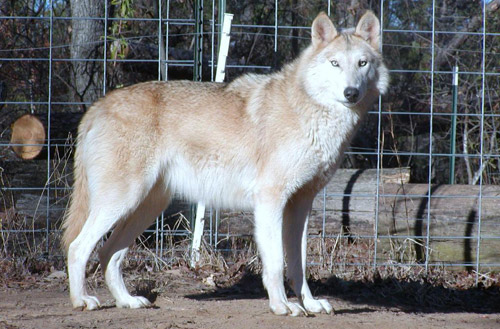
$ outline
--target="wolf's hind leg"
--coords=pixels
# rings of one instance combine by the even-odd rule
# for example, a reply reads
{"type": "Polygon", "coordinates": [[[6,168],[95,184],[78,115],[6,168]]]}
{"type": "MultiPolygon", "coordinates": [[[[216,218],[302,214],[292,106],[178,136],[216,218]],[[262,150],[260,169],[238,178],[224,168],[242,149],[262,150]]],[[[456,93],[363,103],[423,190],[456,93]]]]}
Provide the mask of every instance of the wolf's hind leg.
{"type": "Polygon", "coordinates": [[[130,295],[123,280],[121,269],[121,264],[128,250],[128,248],[134,241],[154,220],[168,205],[170,201],[170,194],[163,184],[159,182],[153,188],[145,199],[134,212],[121,222],[120,222],[99,252],[99,257],[105,276],[106,282],[112,294],[116,300],[116,306],[120,308],[137,308],[146,307],[151,304],[149,300],[144,297],[130,295]]]}
{"type": "Polygon", "coordinates": [[[97,309],[100,305],[98,299],[93,296],[89,296],[86,290],[85,277],[85,271],[88,260],[93,249],[101,237],[109,231],[121,215],[109,209],[102,209],[99,211],[91,211],[86,222],[81,231],[74,241],[70,245],[68,251],[68,269],[70,288],[70,297],[74,308],[80,308],[90,310],[97,309]]]}
{"type": "Polygon", "coordinates": [[[288,275],[292,288],[306,310],[312,313],[331,313],[333,309],[329,302],[325,299],[315,299],[312,295],[306,279],[307,230],[308,220],[310,210],[312,205],[313,197],[308,197],[299,195],[289,201],[285,209],[284,216],[284,240],[286,255],[288,275]]]}

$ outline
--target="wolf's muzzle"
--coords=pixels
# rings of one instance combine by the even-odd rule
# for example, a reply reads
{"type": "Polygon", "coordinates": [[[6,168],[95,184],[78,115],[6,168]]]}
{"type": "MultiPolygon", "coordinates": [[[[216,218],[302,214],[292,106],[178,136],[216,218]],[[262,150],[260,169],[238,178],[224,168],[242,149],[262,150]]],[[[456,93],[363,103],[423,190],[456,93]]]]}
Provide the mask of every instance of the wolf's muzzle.
{"type": "Polygon", "coordinates": [[[359,95],[359,89],[352,87],[347,87],[344,91],[344,95],[347,100],[351,103],[355,103],[358,101],[359,95]]]}

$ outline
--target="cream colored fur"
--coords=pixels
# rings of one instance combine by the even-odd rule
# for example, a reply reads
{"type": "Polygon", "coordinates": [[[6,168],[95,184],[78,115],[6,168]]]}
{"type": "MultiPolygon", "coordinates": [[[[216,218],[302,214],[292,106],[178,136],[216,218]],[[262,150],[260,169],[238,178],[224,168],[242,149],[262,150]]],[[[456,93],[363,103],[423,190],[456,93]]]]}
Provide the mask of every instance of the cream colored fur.
{"type": "Polygon", "coordinates": [[[367,110],[388,85],[388,73],[379,52],[379,21],[371,12],[366,12],[355,29],[339,33],[325,14],[318,15],[312,25],[312,43],[297,59],[276,73],[268,75],[245,75],[228,84],[202,83],[183,81],[143,83],[113,91],[93,105],[85,115],[80,125],[75,160],[75,186],[65,224],[64,243],[68,250],[68,265],[71,299],[74,307],[93,309],[100,307],[97,298],[88,295],[85,286],[85,267],[90,254],[103,235],[114,229],[99,254],[106,281],[119,307],[137,308],[150,305],[149,300],[129,295],[123,281],[120,266],[130,244],[168,205],[174,192],[192,202],[198,201],[217,207],[253,210],[255,214],[255,237],[263,264],[263,281],[269,295],[270,308],[274,313],[297,315],[308,312],[332,312],[329,301],[313,299],[305,278],[307,231],[308,216],[314,197],[333,175],[346,147],[367,110]],[[288,265],[288,276],[299,301],[294,303],[287,300],[283,281],[285,260],[288,265]],[[348,99],[347,90],[356,94],[348,99]]]}

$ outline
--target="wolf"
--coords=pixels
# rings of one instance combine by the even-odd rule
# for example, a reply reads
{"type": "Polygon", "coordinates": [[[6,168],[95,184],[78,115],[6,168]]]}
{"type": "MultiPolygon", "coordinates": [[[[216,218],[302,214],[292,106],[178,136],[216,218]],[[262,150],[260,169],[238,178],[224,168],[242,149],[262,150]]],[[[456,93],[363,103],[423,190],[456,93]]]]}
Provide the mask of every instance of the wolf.
{"type": "Polygon", "coordinates": [[[296,315],[334,311],[327,299],[314,299],[306,280],[306,253],[308,216],[315,196],[332,177],[352,136],[377,97],[386,91],[389,81],[388,72],[380,52],[380,22],[371,11],[367,11],[354,28],[338,31],[325,13],[320,13],[312,23],[311,43],[296,59],[277,72],[263,75],[253,74],[244,75],[227,84],[180,81],[142,83],[115,90],[96,102],[85,114],[79,126],[75,156],[74,172],[75,180],[69,207],[63,225],[63,243],[67,251],[70,297],[74,307],[90,310],[100,307],[98,299],[86,292],[85,269],[90,255],[99,240],[108,232],[113,231],[98,253],[105,279],[118,307],[131,308],[147,307],[151,304],[145,297],[131,295],[126,289],[120,266],[130,245],[168,205],[174,193],[188,200],[222,208],[253,210],[255,218],[254,234],[263,267],[263,283],[268,293],[270,310],[277,315],[296,315]],[[288,301],[284,285],[285,264],[290,285],[298,298],[298,302],[288,301]]]}

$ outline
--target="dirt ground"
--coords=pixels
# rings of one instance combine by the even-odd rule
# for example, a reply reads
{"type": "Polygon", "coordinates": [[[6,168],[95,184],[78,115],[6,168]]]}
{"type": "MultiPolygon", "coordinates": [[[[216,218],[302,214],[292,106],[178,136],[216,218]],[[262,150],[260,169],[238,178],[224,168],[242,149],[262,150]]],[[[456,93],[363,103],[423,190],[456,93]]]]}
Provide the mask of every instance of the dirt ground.
{"type": "MultiPolygon", "coordinates": [[[[369,287],[363,287],[348,285],[335,294],[322,295],[330,300],[335,309],[335,315],[318,314],[308,317],[282,317],[273,315],[269,312],[265,293],[260,283],[260,279],[254,276],[241,279],[239,283],[229,288],[220,288],[215,285],[211,277],[201,278],[192,273],[179,270],[170,270],[160,276],[147,281],[129,276],[127,280],[133,291],[151,282],[158,286],[158,280],[163,280],[159,289],[153,289],[152,298],[156,298],[154,308],[134,310],[116,308],[110,294],[99,280],[90,283],[92,293],[98,296],[103,307],[96,311],[73,310],[69,301],[66,278],[62,272],[34,279],[8,283],[0,287],[0,328],[12,329],[17,328],[145,328],[215,328],[219,329],[236,328],[425,328],[500,328],[500,312],[496,311],[500,305],[489,305],[488,311],[463,311],[459,305],[434,309],[429,307],[419,310],[415,305],[403,303],[401,297],[390,301],[391,296],[384,297],[385,289],[374,290],[369,287]],[[373,292],[379,296],[373,297],[373,292]]],[[[313,286],[317,296],[321,296],[321,286],[313,286]]],[[[499,299],[495,298],[484,303],[497,303],[499,299]]],[[[429,294],[428,288],[424,293],[429,294]]]]}

